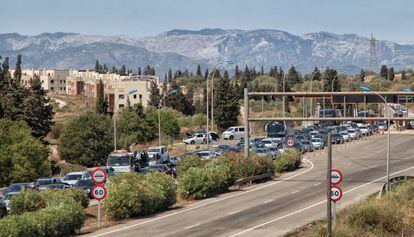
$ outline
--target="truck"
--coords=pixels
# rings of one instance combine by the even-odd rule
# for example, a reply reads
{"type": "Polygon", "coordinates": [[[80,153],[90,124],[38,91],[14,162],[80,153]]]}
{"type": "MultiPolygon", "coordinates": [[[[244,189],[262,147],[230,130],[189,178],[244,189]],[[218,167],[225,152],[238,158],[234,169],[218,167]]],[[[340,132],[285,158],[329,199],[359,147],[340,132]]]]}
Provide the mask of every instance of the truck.
{"type": "Polygon", "coordinates": [[[126,150],[115,150],[109,154],[107,160],[107,166],[109,169],[113,169],[115,174],[120,173],[128,173],[135,172],[135,161],[134,154],[129,152],[126,150]]]}
{"type": "Polygon", "coordinates": [[[155,147],[149,147],[147,151],[148,156],[150,165],[157,164],[164,164],[169,162],[169,158],[168,149],[166,146],[157,146],[155,147]]]}

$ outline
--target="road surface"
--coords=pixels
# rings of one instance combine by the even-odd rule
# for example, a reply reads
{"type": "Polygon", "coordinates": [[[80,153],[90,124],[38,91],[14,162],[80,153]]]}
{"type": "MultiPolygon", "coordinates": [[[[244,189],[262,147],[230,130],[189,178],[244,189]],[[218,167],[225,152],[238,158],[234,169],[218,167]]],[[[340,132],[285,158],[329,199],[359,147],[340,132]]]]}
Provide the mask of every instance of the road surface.
{"type": "MultiPolygon", "coordinates": [[[[88,236],[198,236],[281,236],[314,220],[323,218],[326,212],[325,194],[326,188],[325,182],[326,172],[326,152],[318,155],[311,154],[305,157],[303,167],[295,172],[288,173],[274,180],[241,190],[228,193],[180,208],[149,217],[137,219],[123,224],[103,229],[88,236]]],[[[386,136],[377,135],[351,144],[334,146],[333,161],[333,167],[341,169],[344,174],[344,180],[340,186],[344,192],[342,200],[337,203],[337,210],[356,202],[379,190],[384,182],[386,173],[386,136]]],[[[414,175],[414,135],[392,135],[391,142],[391,175],[414,175]]]]}

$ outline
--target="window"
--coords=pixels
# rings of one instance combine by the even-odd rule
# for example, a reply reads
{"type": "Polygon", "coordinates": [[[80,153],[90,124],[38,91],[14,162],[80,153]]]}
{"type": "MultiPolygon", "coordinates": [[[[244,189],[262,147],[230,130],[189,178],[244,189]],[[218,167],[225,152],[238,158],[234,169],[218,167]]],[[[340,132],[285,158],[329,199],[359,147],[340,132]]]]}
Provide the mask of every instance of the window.
{"type": "Polygon", "coordinates": [[[122,94],[119,94],[119,99],[124,99],[126,97],[122,94]]]}
{"type": "Polygon", "coordinates": [[[119,108],[122,108],[120,109],[124,108],[124,104],[119,104],[119,108]]]}
{"type": "Polygon", "coordinates": [[[142,94],[140,94],[139,97],[140,102],[142,102],[142,94]]]}
{"type": "Polygon", "coordinates": [[[240,132],[244,132],[244,128],[242,127],[240,127],[239,130],[240,132]]]}
{"type": "Polygon", "coordinates": [[[54,80],[51,80],[50,83],[53,84],[54,84],[54,80]]]}
{"type": "Polygon", "coordinates": [[[50,87],[50,90],[53,91],[54,91],[54,87],[50,87]]]}
{"type": "Polygon", "coordinates": [[[136,99],[137,97],[136,93],[135,95],[134,93],[133,98],[136,99]]]}

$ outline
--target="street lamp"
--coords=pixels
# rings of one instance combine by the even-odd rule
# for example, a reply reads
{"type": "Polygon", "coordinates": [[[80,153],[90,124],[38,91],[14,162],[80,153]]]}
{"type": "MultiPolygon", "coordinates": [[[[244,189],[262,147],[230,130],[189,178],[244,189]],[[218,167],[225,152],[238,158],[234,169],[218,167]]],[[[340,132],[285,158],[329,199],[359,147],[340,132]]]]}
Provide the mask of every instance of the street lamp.
{"type": "MultiPolygon", "coordinates": [[[[115,110],[117,107],[119,103],[119,98],[117,102],[115,105],[113,110],[114,112],[113,116],[114,130],[114,150],[118,149],[117,148],[117,133],[116,126],[117,128],[116,123],[116,116],[117,112],[115,110]]],[[[133,94],[137,92],[137,90],[129,90],[127,94],[127,96],[131,94],[133,94]]],[[[114,94],[115,96],[115,93],[114,94]]]]}
{"type": "Polygon", "coordinates": [[[161,135],[161,119],[160,110],[162,109],[163,101],[164,100],[166,96],[177,93],[178,90],[177,89],[173,89],[166,94],[161,97],[159,103],[157,107],[158,119],[158,133],[159,141],[159,145],[160,147],[162,142],[161,135]]]}
{"type": "Polygon", "coordinates": [[[389,105],[387,102],[386,97],[384,97],[378,93],[374,91],[370,91],[372,90],[368,87],[359,85],[360,89],[361,89],[366,92],[371,92],[375,94],[382,99],[385,103],[387,107],[387,125],[388,129],[387,134],[387,157],[386,174],[387,178],[386,185],[386,190],[388,193],[389,189],[389,177],[390,159],[390,114],[389,105]]]}
{"type": "MultiPolygon", "coordinates": [[[[234,63],[230,60],[223,60],[225,61],[220,61],[214,64],[210,69],[211,74],[210,75],[212,83],[212,96],[211,101],[212,99],[211,116],[211,127],[213,131],[214,121],[213,113],[214,111],[214,80],[214,76],[215,72],[220,65],[227,65],[232,64],[234,63]]],[[[209,146],[209,126],[208,128],[209,120],[209,90],[208,83],[209,85],[209,80],[207,77],[206,86],[206,92],[207,112],[206,110],[207,117],[206,128],[207,146],[209,146]]]]}

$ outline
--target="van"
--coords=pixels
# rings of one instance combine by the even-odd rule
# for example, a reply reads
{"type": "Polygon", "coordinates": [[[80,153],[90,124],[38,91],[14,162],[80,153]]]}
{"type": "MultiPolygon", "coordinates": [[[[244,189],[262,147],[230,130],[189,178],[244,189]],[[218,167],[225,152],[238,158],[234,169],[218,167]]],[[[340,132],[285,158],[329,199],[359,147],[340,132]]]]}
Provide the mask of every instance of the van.
{"type": "MultiPolygon", "coordinates": [[[[226,139],[231,140],[236,139],[240,139],[244,138],[245,132],[245,127],[243,126],[234,126],[229,128],[224,132],[223,133],[223,138],[226,139]]],[[[249,129],[249,136],[251,133],[251,129],[249,129]]]]}
{"type": "Polygon", "coordinates": [[[166,146],[160,146],[156,147],[149,147],[147,151],[148,156],[150,165],[155,164],[160,164],[167,163],[169,162],[169,158],[168,149],[166,146]]]}

